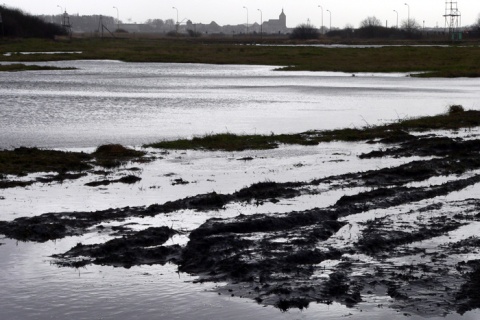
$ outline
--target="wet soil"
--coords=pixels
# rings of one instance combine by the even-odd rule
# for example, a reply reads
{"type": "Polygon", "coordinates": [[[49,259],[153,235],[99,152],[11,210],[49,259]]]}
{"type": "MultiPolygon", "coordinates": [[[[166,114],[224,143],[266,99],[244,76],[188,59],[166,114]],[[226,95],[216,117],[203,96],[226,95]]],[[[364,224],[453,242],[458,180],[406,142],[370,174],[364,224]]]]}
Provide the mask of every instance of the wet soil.
{"type": "Polygon", "coordinates": [[[168,239],[177,232],[167,227],[162,227],[158,228],[150,228],[137,232],[130,232],[130,234],[125,234],[121,237],[110,240],[105,243],[90,245],[84,245],[80,243],[65,253],[53,256],[60,260],[59,265],[79,268],[92,263],[96,264],[129,267],[136,265],[150,264],[164,264],[169,261],[178,260],[180,249],[179,245],[173,246],[162,246],[168,239]]]}
{"type": "Polygon", "coordinates": [[[217,289],[219,293],[249,298],[266,305],[273,305],[282,310],[307,308],[310,303],[329,303],[337,301],[353,307],[361,301],[374,303],[377,297],[390,297],[384,303],[407,314],[418,314],[422,316],[437,316],[455,312],[463,313],[480,306],[480,260],[468,259],[480,254],[480,241],[476,236],[456,241],[453,235],[464,227],[480,222],[480,199],[453,201],[442,200],[444,196],[480,184],[479,141],[427,136],[396,134],[392,140],[377,142],[379,150],[359,158],[420,156],[425,158],[394,167],[332,176],[309,181],[280,183],[272,182],[257,183],[230,194],[209,193],[145,207],[125,207],[92,212],[49,213],[29,218],[18,218],[10,222],[0,221],[0,233],[17,240],[42,242],[90,232],[102,232],[115,238],[106,242],[93,245],[78,244],[69,251],[53,256],[59,266],[81,267],[91,263],[105,265],[129,267],[133,265],[175,263],[181,271],[199,276],[198,281],[219,281],[228,283],[217,289]],[[189,242],[184,246],[166,246],[166,241],[178,232],[167,227],[152,227],[139,231],[126,224],[113,228],[103,226],[110,221],[124,221],[133,217],[150,217],[185,210],[208,211],[221,210],[228,204],[241,203],[260,204],[341,189],[361,188],[355,193],[341,196],[335,204],[320,208],[282,213],[242,214],[232,218],[211,218],[189,233],[189,242]],[[450,176],[444,183],[430,184],[429,178],[450,176]],[[371,213],[370,218],[355,222],[349,218],[371,213]],[[390,212],[377,217],[376,212],[390,212]]]}

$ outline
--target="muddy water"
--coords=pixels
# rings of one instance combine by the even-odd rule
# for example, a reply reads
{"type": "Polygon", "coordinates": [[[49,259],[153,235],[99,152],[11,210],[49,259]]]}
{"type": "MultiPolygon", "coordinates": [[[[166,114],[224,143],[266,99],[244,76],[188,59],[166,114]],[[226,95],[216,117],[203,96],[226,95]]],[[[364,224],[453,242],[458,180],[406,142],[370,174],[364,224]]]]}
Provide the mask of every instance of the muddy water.
{"type": "Polygon", "coordinates": [[[448,104],[462,104],[468,108],[478,108],[479,79],[412,79],[403,74],[355,74],[298,72],[278,72],[267,66],[218,66],[193,64],[123,63],[115,61],[69,61],[61,62],[37,63],[66,67],[75,67],[79,70],[5,73],[0,77],[0,148],[6,148],[22,146],[65,147],[90,147],[109,142],[136,145],[165,138],[169,139],[216,132],[253,133],[287,133],[318,129],[371,125],[406,117],[437,114],[444,111],[448,104]]]}
{"type": "MultiPolygon", "coordinates": [[[[77,319],[233,319],[421,319],[415,315],[407,316],[388,307],[392,300],[389,296],[365,297],[365,301],[351,308],[335,303],[331,305],[311,303],[307,310],[291,310],[282,313],[277,308],[260,306],[254,301],[215,292],[216,283],[193,284],[195,278],[183,273],[178,273],[175,265],[133,267],[129,269],[90,265],[81,269],[60,268],[51,264],[51,255],[65,252],[77,243],[90,244],[104,242],[111,239],[110,235],[93,229],[82,236],[43,243],[24,243],[0,238],[0,282],[0,308],[5,319],[43,319],[71,317],[77,319]]],[[[2,189],[2,221],[54,211],[67,212],[159,203],[213,190],[226,193],[258,181],[276,180],[280,181],[305,180],[327,176],[332,172],[341,173],[393,166],[416,158],[360,160],[357,155],[371,150],[372,145],[345,143],[333,143],[312,147],[286,147],[276,150],[235,153],[207,152],[172,152],[151,163],[140,164],[142,181],[132,186],[114,186],[91,188],[84,186],[95,176],[59,184],[37,184],[27,188],[2,189]],[[171,180],[178,177],[191,183],[184,185],[172,185],[171,180]],[[250,155],[255,159],[248,162],[236,160],[250,155]]],[[[262,205],[248,204],[233,204],[220,211],[195,212],[187,210],[149,218],[133,218],[123,222],[103,223],[106,227],[134,223],[133,229],[142,229],[148,226],[171,226],[178,230],[193,230],[211,217],[223,218],[265,212],[286,212],[330,205],[346,194],[353,194],[362,190],[347,189],[336,192],[326,192],[316,196],[305,196],[262,205]]],[[[385,210],[376,210],[345,218],[352,225],[359,221],[387,215],[402,217],[411,210],[412,204],[385,210]]],[[[478,185],[461,193],[454,194],[445,200],[468,199],[477,195],[478,185]]],[[[462,317],[453,313],[442,319],[479,319],[479,311],[471,311],[462,317]]],[[[169,240],[168,245],[185,245],[188,240],[187,236],[179,235],[169,240]]],[[[340,232],[332,240],[345,241],[344,235],[340,232]]],[[[112,178],[125,173],[121,168],[112,174],[112,178]]],[[[352,242],[356,236],[350,227],[348,234],[352,242]]],[[[429,202],[414,204],[424,207],[429,202]]],[[[436,182],[448,181],[449,176],[436,182]]]]}

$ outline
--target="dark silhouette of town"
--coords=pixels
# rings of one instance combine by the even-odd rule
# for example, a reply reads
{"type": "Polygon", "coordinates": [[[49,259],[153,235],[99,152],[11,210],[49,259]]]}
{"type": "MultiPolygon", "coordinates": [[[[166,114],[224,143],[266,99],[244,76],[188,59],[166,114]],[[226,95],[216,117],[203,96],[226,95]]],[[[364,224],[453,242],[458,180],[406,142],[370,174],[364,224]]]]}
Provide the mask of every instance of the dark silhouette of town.
{"type": "MultiPolygon", "coordinates": [[[[77,14],[68,16],[70,26],[73,33],[84,33],[99,32],[103,26],[112,31],[131,33],[152,33],[167,34],[173,32],[183,34],[193,33],[200,34],[209,34],[238,35],[250,33],[281,34],[285,34],[291,31],[286,24],[286,15],[282,9],[278,19],[270,19],[265,21],[261,24],[255,22],[250,25],[245,24],[233,25],[226,25],[222,26],[213,21],[207,24],[194,22],[189,20],[177,22],[172,19],[150,19],[143,23],[125,23],[121,21],[117,21],[114,17],[110,17],[97,15],[81,16],[77,14]]],[[[39,17],[45,21],[62,25],[66,14],[62,15],[43,15],[39,17]]]]}

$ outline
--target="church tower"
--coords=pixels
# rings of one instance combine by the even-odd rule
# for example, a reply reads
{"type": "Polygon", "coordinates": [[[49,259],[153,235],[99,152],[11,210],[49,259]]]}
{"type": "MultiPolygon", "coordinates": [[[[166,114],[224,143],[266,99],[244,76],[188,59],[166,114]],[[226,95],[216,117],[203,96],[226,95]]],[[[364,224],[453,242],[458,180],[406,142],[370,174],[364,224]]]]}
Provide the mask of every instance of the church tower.
{"type": "Polygon", "coordinates": [[[286,28],[286,14],[285,16],[284,11],[282,8],[282,11],[279,17],[279,23],[281,27],[286,28]]]}

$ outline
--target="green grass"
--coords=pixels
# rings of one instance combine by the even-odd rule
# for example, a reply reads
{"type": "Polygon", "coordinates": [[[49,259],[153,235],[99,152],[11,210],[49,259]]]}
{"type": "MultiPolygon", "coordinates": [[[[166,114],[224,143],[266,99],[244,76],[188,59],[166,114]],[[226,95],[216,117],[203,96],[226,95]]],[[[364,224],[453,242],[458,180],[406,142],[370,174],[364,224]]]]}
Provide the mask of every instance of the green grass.
{"type": "Polygon", "coordinates": [[[402,120],[394,123],[379,126],[375,126],[363,128],[351,128],[323,131],[311,131],[297,134],[265,135],[237,135],[229,133],[215,134],[208,135],[191,139],[185,139],[170,141],[163,141],[143,146],[153,148],[183,150],[193,149],[198,150],[209,150],[234,151],[268,149],[276,148],[281,144],[312,145],[316,145],[321,142],[342,141],[348,141],[350,142],[383,139],[386,141],[400,141],[407,138],[410,131],[441,130],[439,129],[454,130],[476,127],[480,126],[480,111],[464,111],[461,106],[452,106],[449,112],[440,115],[402,120]]]}
{"type": "Polygon", "coordinates": [[[308,140],[304,139],[301,134],[287,135],[272,135],[268,136],[264,135],[237,135],[229,133],[222,133],[220,134],[216,134],[206,135],[202,137],[195,137],[192,139],[183,139],[172,141],[163,141],[147,145],[146,147],[183,150],[193,149],[212,150],[237,151],[246,150],[251,150],[272,149],[277,148],[280,143],[289,144],[296,144],[307,145],[311,144],[308,140]]]}
{"type": "Polygon", "coordinates": [[[214,134],[201,137],[195,137],[192,139],[183,139],[172,141],[164,141],[148,145],[150,147],[166,149],[181,149],[185,150],[190,149],[217,150],[224,150],[229,151],[253,149],[271,149],[276,148],[278,144],[267,136],[255,135],[246,135],[240,136],[228,133],[224,133],[220,134],[214,134]]]}
{"type": "Polygon", "coordinates": [[[70,41],[54,41],[34,39],[18,40],[7,40],[0,43],[0,61],[38,61],[88,59],[111,59],[132,62],[163,62],[266,65],[279,66],[287,70],[362,72],[401,72],[412,73],[421,71],[429,73],[420,76],[454,77],[459,76],[480,76],[480,46],[426,46],[420,47],[396,46],[373,48],[330,48],[299,46],[259,46],[237,43],[204,39],[109,39],[91,38],[89,39],[74,39],[70,41]],[[54,55],[40,54],[3,56],[3,53],[23,51],[35,52],[56,51],[64,52],[71,51],[79,51],[79,54],[58,54],[54,55]]]}
{"type": "Polygon", "coordinates": [[[120,145],[113,144],[111,145],[105,145],[98,147],[94,153],[90,154],[82,152],[69,152],[22,147],[11,150],[0,150],[0,176],[8,174],[20,176],[37,172],[52,172],[63,173],[75,171],[83,171],[91,169],[96,165],[109,168],[116,167],[127,161],[140,158],[144,156],[145,152],[135,150],[124,147],[120,145]]]}
{"type": "Polygon", "coordinates": [[[55,172],[80,171],[92,168],[89,162],[92,158],[89,154],[74,152],[67,152],[20,147],[13,150],[6,150],[0,151],[0,174],[25,175],[29,173],[40,172],[55,172]]]}
{"type": "Polygon", "coordinates": [[[35,71],[54,70],[73,70],[76,68],[63,68],[51,66],[46,66],[30,65],[20,64],[16,64],[0,65],[0,72],[8,72],[29,71],[35,71]]]}
{"type": "Polygon", "coordinates": [[[145,154],[145,152],[135,150],[127,148],[119,144],[106,144],[98,147],[92,154],[96,160],[96,164],[106,168],[113,168],[117,167],[130,160],[143,157],[145,154]]]}

